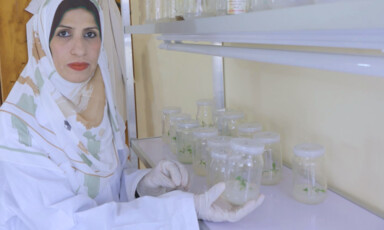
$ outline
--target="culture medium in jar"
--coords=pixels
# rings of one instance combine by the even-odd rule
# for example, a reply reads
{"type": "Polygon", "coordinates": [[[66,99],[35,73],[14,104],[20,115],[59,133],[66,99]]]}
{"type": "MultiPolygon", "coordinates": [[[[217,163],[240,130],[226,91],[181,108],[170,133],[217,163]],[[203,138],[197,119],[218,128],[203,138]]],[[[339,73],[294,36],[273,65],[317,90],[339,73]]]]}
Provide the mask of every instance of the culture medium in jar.
{"type": "Polygon", "coordinates": [[[213,137],[208,139],[207,141],[209,156],[209,165],[207,173],[207,183],[209,187],[210,187],[220,182],[225,182],[225,176],[227,164],[227,159],[230,152],[230,145],[231,137],[225,136],[219,136],[213,137]]]}
{"type": "Polygon", "coordinates": [[[170,106],[168,107],[164,107],[162,111],[162,139],[165,143],[169,143],[170,137],[170,131],[169,133],[170,125],[170,121],[169,119],[171,114],[176,114],[181,112],[181,108],[179,107],[170,106]]]}
{"type": "Polygon", "coordinates": [[[237,137],[252,138],[257,133],[262,131],[262,125],[258,123],[241,123],[243,124],[239,124],[237,128],[237,137]]]}
{"type": "Polygon", "coordinates": [[[199,123],[201,127],[213,127],[213,104],[212,100],[206,99],[201,99],[196,102],[197,106],[197,110],[196,119],[199,123]]]}
{"type": "Polygon", "coordinates": [[[280,134],[273,132],[260,132],[254,135],[255,140],[265,145],[264,149],[263,156],[264,163],[262,175],[262,179],[261,183],[264,185],[272,185],[276,184],[280,182],[282,178],[282,155],[280,141],[280,134]]]}
{"type": "Polygon", "coordinates": [[[171,114],[169,118],[170,128],[169,130],[170,136],[169,144],[171,151],[172,152],[176,154],[177,150],[176,140],[177,139],[176,134],[177,124],[181,121],[191,119],[191,116],[188,114],[184,113],[181,113],[177,114],[171,114]]]}
{"type": "Polygon", "coordinates": [[[193,129],[199,127],[199,123],[195,120],[192,119],[188,120],[180,121],[177,125],[176,133],[177,155],[178,160],[182,163],[189,164],[193,163],[192,162],[192,157],[193,135],[193,129]]]}
{"type": "Polygon", "coordinates": [[[324,156],[325,150],[323,146],[317,144],[307,143],[302,144],[294,146],[294,155],[292,160],[293,178],[293,186],[292,193],[294,198],[299,201],[304,203],[311,204],[315,204],[320,203],[326,198],[327,188],[327,180],[324,167],[324,156]]]}
{"type": "Polygon", "coordinates": [[[242,122],[244,118],[244,113],[236,111],[227,111],[229,112],[225,112],[222,116],[222,131],[221,135],[227,136],[231,136],[236,137],[237,135],[237,128],[240,123],[242,123],[242,122]]]}
{"type": "Polygon", "coordinates": [[[261,180],[263,167],[263,159],[262,155],[264,150],[264,145],[253,139],[245,138],[235,138],[231,140],[231,153],[228,158],[227,164],[226,187],[224,193],[224,198],[234,205],[243,205],[250,200],[255,200],[259,197],[260,193],[261,180]]]}
{"type": "Polygon", "coordinates": [[[193,169],[196,174],[202,176],[206,176],[207,174],[207,169],[209,162],[209,156],[207,143],[207,139],[216,136],[218,136],[218,132],[216,128],[202,127],[201,128],[197,128],[193,131],[194,139],[194,144],[192,154],[192,160],[193,158],[192,165],[193,169]]]}

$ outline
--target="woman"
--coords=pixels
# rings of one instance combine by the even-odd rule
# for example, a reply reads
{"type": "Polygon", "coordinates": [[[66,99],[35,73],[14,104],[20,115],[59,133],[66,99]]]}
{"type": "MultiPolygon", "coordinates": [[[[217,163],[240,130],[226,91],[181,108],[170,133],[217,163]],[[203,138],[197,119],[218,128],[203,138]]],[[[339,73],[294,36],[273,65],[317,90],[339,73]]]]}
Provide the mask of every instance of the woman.
{"type": "Polygon", "coordinates": [[[237,221],[259,206],[263,199],[262,195],[257,201],[251,201],[243,207],[235,210],[220,208],[215,202],[224,190],[225,185],[219,184],[213,187],[204,194],[196,195],[181,191],[188,186],[188,174],[183,166],[176,162],[162,161],[153,170],[135,170],[129,167],[128,150],[124,143],[124,125],[115,108],[108,79],[107,61],[102,46],[103,16],[99,6],[95,0],[45,0],[27,25],[29,61],[9,96],[0,109],[0,229],[183,229],[198,229],[197,218],[215,221],[237,221]],[[177,190],[172,192],[163,194],[165,190],[177,190]]]}

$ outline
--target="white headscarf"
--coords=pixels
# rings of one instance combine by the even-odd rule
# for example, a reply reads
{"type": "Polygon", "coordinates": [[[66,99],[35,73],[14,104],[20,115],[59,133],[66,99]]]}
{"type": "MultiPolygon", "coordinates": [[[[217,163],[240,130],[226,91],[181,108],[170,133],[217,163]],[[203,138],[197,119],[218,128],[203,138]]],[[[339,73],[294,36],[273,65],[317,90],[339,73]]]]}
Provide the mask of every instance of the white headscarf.
{"type": "MultiPolygon", "coordinates": [[[[49,162],[53,163],[69,176],[73,176],[73,189],[77,191],[86,189],[91,197],[97,196],[99,190],[105,180],[116,172],[119,162],[117,151],[125,148],[124,139],[124,124],[116,110],[112,95],[106,56],[102,45],[100,52],[97,71],[91,79],[82,83],[73,83],[66,80],[59,75],[54,66],[49,46],[49,37],[53,19],[57,8],[63,0],[34,0],[28,8],[30,12],[35,13],[27,25],[28,55],[28,63],[0,110],[3,129],[9,130],[9,135],[0,138],[0,160],[10,161],[15,163],[33,165],[37,167],[52,167],[49,162]]],[[[103,32],[103,14],[96,0],[91,0],[99,11],[101,32],[103,32]]]]}

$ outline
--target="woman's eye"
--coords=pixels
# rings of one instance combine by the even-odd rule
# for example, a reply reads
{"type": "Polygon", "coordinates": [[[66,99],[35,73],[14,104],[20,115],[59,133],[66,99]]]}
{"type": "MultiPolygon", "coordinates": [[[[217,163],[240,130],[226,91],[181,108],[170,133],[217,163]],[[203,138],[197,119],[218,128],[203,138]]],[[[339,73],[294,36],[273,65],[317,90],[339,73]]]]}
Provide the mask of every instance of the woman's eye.
{"type": "Polygon", "coordinates": [[[93,38],[97,37],[97,33],[92,31],[88,31],[90,32],[86,32],[84,36],[87,38],[93,38]]]}
{"type": "Polygon", "coordinates": [[[62,37],[69,37],[70,35],[68,31],[59,31],[57,34],[57,36],[62,37]]]}

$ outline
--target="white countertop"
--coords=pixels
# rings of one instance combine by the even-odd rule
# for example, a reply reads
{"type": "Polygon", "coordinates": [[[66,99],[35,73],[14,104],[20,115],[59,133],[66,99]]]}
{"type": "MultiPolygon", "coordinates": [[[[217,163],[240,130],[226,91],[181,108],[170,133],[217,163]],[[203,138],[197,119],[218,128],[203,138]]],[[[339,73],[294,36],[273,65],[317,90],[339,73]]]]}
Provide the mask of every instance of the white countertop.
{"type": "MultiPolygon", "coordinates": [[[[299,203],[290,196],[291,170],[284,166],[283,175],[283,179],[278,185],[268,186],[262,186],[261,191],[265,196],[265,200],[261,206],[249,215],[240,221],[235,223],[223,223],[201,222],[200,229],[221,230],[253,229],[272,230],[384,230],[384,219],[362,208],[333,192],[328,190],[326,199],[323,203],[315,205],[310,205],[299,203]]],[[[170,150],[167,144],[163,143],[160,137],[147,139],[133,140],[131,148],[146,165],[148,167],[153,167],[158,162],[163,159],[169,159],[176,160],[176,156],[170,150]]],[[[186,165],[191,175],[191,192],[199,193],[207,190],[205,178],[194,174],[191,165],[186,165]]]]}

